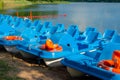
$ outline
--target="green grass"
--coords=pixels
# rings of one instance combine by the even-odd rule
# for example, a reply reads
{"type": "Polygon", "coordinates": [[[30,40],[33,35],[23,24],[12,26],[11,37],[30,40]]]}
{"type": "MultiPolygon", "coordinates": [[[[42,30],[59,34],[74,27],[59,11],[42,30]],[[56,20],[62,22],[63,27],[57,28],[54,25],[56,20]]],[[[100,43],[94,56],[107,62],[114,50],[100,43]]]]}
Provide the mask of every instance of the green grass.
{"type": "Polygon", "coordinates": [[[15,4],[32,4],[32,2],[28,1],[14,1],[15,4]]]}
{"type": "Polygon", "coordinates": [[[0,9],[3,9],[3,1],[0,1],[0,9]]]}
{"type": "MultiPolygon", "coordinates": [[[[0,80],[24,80],[16,76],[12,77],[7,75],[9,71],[13,70],[15,69],[9,66],[8,65],[7,63],[1,60],[0,61],[0,80]]],[[[11,74],[12,74],[12,73],[11,72],[11,74]]]]}
{"type": "MultiPolygon", "coordinates": [[[[54,1],[54,2],[48,2],[48,1],[36,1],[36,2],[27,1],[27,0],[3,0],[3,3],[2,4],[4,4],[1,6],[1,3],[0,3],[0,9],[4,8],[4,9],[10,9],[10,8],[18,8],[23,6],[32,5],[32,4],[67,4],[71,2],[67,2],[67,1],[54,1]]],[[[1,2],[1,1],[0,2],[1,2]]]]}

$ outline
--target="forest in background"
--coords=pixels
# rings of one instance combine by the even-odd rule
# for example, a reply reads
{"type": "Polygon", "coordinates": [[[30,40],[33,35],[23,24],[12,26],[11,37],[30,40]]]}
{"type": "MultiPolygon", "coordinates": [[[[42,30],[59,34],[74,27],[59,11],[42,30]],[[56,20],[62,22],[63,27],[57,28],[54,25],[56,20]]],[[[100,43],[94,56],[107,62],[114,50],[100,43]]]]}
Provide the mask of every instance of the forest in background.
{"type": "Polygon", "coordinates": [[[32,2],[41,1],[47,1],[51,2],[58,1],[63,1],[76,2],[120,2],[120,0],[27,0],[30,1],[34,1],[32,2]]]}

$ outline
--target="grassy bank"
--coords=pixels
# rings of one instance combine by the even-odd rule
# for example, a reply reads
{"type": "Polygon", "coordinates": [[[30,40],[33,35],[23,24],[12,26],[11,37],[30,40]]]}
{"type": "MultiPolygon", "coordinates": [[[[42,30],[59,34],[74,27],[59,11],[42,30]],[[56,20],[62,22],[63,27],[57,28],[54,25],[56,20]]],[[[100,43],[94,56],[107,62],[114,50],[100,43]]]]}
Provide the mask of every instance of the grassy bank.
{"type": "Polygon", "coordinates": [[[41,1],[32,2],[24,0],[1,0],[0,3],[0,9],[7,9],[19,7],[30,5],[35,4],[68,4],[70,2],[64,1],[55,1],[53,2],[41,1]],[[4,5],[4,6],[3,7],[3,5],[4,5]]]}
{"type": "Polygon", "coordinates": [[[3,1],[0,1],[0,9],[3,9],[3,3],[4,5],[3,1]]]}
{"type": "Polygon", "coordinates": [[[7,9],[19,7],[24,6],[31,5],[32,3],[32,2],[24,0],[3,0],[4,5],[3,9],[7,9]]]}

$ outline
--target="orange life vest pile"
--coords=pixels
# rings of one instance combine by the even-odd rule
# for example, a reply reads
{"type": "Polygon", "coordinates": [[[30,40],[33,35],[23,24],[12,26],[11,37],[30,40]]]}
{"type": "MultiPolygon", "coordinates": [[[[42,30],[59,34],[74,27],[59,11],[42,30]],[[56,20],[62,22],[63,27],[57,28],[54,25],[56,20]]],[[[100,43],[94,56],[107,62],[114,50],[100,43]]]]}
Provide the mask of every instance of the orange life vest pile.
{"type": "Polygon", "coordinates": [[[118,74],[120,74],[120,50],[115,50],[113,53],[112,60],[104,60],[99,62],[98,65],[100,67],[106,70],[108,70],[118,74]]]}
{"type": "Polygon", "coordinates": [[[43,44],[40,48],[40,49],[45,50],[52,52],[54,52],[57,51],[55,52],[62,51],[62,47],[57,44],[55,44],[49,39],[47,39],[45,44],[43,44]]]}

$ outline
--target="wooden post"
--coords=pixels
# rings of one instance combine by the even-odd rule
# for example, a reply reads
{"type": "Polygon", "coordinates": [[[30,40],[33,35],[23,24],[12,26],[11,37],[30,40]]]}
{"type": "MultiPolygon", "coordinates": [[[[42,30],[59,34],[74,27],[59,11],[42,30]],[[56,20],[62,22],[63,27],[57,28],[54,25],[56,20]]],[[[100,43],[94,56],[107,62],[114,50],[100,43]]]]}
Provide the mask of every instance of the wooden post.
{"type": "Polygon", "coordinates": [[[30,11],[30,18],[32,21],[32,11],[30,11]]]}
{"type": "Polygon", "coordinates": [[[17,11],[16,14],[17,18],[19,15],[19,13],[17,11]]]}

